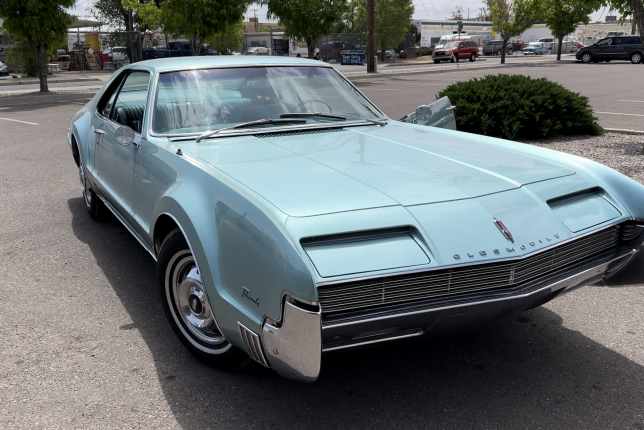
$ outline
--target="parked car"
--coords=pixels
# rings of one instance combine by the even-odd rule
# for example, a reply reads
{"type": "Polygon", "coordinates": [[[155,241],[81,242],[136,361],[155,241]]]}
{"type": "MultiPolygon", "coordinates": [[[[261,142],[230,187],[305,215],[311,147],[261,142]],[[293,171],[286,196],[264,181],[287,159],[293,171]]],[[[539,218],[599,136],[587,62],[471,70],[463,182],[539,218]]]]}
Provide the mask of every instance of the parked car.
{"type": "Polygon", "coordinates": [[[551,37],[550,37],[539,38],[538,42],[544,42],[548,48],[549,52],[553,50],[554,43],[556,42],[555,38],[551,37]]]}
{"type": "Polygon", "coordinates": [[[1,60],[0,62],[0,76],[4,76],[9,75],[9,73],[8,66],[4,63],[1,60]]]}
{"type": "Polygon", "coordinates": [[[401,50],[400,50],[399,54],[399,58],[401,59],[405,59],[407,58],[407,54],[405,50],[403,49],[401,50]]]}
{"type": "Polygon", "coordinates": [[[71,62],[71,59],[69,55],[65,54],[66,55],[59,55],[55,62],[59,65],[61,70],[64,70],[69,71],[71,62]]]}
{"type": "Polygon", "coordinates": [[[416,108],[411,122],[391,120],[334,68],[319,61],[278,57],[219,56],[160,59],[129,65],[115,72],[93,98],[72,117],[67,139],[80,179],[82,201],[90,216],[98,219],[108,209],[156,260],[157,287],[166,318],[183,345],[205,363],[225,369],[240,369],[252,359],[286,377],[310,383],[319,377],[323,353],[437,336],[456,330],[469,329],[529,310],[584,285],[602,282],[611,286],[613,273],[627,271],[633,286],[643,282],[640,263],[631,258],[644,250],[644,186],[594,161],[534,146],[428,126],[452,114],[453,106],[445,99],[416,108]]]}
{"type": "Polygon", "coordinates": [[[447,42],[442,48],[434,50],[432,54],[432,58],[435,64],[445,61],[457,62],[461,59],[469,59],[471,62],[475,61],[479,54],[478,45],[473,41],[469,41],[457,41],[447,42]]]}
{"type": "MultiPolygon", "coordinates": [[[[487,41],[483,46],[483,55],[501,55],[503,47],[503,41],[499,40],[493,40],[491,41],[487,41]]],[[[506,53],[511,54],[513,50],[512,46],[509,42],[506,48],[506,53]]]]}
{"type": "Polygon", "coordinates": [[[530,42],[522,51],[524,55],[539,55],[548,54],[549,50],[547,44],[544,42],[530,42]]]}
{"type": "Polygon", "coordinates": [[[169,42],[167,47],[161,47],[147,48],[142,50],[142,56],[143,60],[146,60],[160,58],[176,57],[189,56],[193,56],[191,46],[189,42],[175,41],[173,42],[169,42]]]}
{"type": "Polygon", "coordinates": [[[127,53],[127,48],[123,47],[110,47],[112,48],[107,48],[103,50],[103,54],[108,54],[110,61],[114,62],[119,61],[123,61],[127,59],[128,58],[127,53]]]}
{"type": "Polygon", "coordinates": [[[269,51],[268,48],[259,46],[261,47],[250,47],[245,50],[247,51],[244,51],[244,55],[269,55],[269,51]]]}
{"type": "Polygon", "coordinates": [[[638,64],[644,62],[644,47],[639,36],[620,36],[618,37],[610,37],[602,39],[590,46],[584,47],[578,50],[576,54],[576,59],[586,63],[597,63],[603,61],[609,62],[612,60],[629,60],[634,64],[638,64]]]}
{"type": "Polygon", "coordinates": [[[520,39],[516,39],[512,41],[511,42],[511,46],[512,44],[513,51],[522,51],[527,45],[525,42],[520,39]]]}

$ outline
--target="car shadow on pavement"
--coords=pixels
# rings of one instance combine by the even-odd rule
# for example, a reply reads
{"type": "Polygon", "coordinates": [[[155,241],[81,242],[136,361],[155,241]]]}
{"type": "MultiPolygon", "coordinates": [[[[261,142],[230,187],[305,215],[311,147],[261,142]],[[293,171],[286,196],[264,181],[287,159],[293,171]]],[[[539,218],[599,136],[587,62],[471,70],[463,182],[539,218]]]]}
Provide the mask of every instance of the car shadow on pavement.
{"type": "Polygon", "coordinates": [[[88,247],[133,321],[120,328],[138,330],[150,351],[166,401],[179,425],[185,429],[258,427],[263,428],[397,428],[401,427],[444,428],[644,428],[644,368],[576,331],[565,328],[559,315],[543,307],[480,329],[453,337],[325,356],[320,379],[311,385],[291,381],[257,365],[238,373],[227,373],[203,365],[182,346],[164,319],[155,280],[155,262],[115,218],[96,223],[88,217],[81,197],[68,200],[74,235],[88,247]]]}

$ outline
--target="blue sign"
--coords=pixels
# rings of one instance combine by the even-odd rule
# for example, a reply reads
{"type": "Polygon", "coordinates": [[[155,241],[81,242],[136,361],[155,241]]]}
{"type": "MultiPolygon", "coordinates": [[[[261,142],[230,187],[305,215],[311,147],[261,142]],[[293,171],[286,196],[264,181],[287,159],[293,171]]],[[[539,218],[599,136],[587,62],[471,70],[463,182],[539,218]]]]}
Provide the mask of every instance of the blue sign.
{"type": "Polygon", "coordinates": [[[364,53],[341,53],[341,65],[363,65],[364,63],[364,53]]]}

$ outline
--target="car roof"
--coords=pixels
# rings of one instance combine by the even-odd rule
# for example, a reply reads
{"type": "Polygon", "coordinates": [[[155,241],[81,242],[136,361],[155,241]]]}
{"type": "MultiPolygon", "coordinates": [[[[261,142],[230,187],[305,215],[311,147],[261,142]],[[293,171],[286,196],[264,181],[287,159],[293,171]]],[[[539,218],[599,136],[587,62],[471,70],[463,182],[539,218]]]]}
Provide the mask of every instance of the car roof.
{"type": "Polygon", "coordinates": [[[332,65],[319,61],[300,58],[296,58],[275,56],[241,56],[226,55],[222,56],[209,56],[177,57],[148,60],[135,63],[127,67],[143,66],[159,71],[183,69],[215,67],[237,67],[260,66],[315,66],[332,68],[332,65]]]}

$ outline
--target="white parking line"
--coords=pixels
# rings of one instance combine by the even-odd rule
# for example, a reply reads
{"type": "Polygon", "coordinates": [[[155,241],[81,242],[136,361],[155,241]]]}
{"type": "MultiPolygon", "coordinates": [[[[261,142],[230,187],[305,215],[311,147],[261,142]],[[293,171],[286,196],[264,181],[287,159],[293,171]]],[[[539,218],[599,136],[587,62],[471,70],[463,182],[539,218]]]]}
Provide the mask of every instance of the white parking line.
{"type": "Polygon", "coordinates": [[[0,120],[3,120],[15,122],[22,123],[30,125],[37,125],[39,124],[35,123],[24,121],[13,119],[6,118],[0,117],[0,120]]]}
{"type": "Polygon", "coordinates": [[[644,117],[644,115],[636,114],[617,113],[607,112],[596,112],[594,113],[603,114],[618,115],[631,116],[644,117]]]}
{"type": "Polygon", "coordinates": [[[644,103],[644,101],[640,101],[628,100],[617,100],[620,102],[631,102],[640,103],[644,103]]]}

